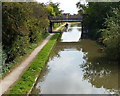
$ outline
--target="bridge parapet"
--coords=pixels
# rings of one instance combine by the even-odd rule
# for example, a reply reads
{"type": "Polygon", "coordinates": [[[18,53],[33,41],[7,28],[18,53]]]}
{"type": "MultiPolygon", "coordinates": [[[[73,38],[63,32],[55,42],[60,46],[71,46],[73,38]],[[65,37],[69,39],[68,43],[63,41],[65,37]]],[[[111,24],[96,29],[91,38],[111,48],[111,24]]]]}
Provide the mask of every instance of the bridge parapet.
{"type": "Polygon", "coordinates": [[[50,15],[49,20],[82,20],[83,17],[81,16],[75,16],[69,15],[71,16],[58,16],[60,17],[56,16],[51,16],[50,15]]]}

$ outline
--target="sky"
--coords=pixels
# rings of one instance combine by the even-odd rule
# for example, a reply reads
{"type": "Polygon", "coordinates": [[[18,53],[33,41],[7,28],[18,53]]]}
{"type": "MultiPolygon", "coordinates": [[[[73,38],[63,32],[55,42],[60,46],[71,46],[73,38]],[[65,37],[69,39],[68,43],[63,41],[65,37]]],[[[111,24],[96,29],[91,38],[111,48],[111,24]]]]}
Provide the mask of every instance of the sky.
{"type": "Polygon", "coordinates": [[[76,7],[76,3],[80,1],[81,3],[85,3],[85,0],[37,0],[37,1],[42,3],[46,3],[50,1],[54,2],[55,4],[56,2],[60,3],[60,4],[59,8],[64,11],[63,13],[77,14],[78,8],[76,7]]]}

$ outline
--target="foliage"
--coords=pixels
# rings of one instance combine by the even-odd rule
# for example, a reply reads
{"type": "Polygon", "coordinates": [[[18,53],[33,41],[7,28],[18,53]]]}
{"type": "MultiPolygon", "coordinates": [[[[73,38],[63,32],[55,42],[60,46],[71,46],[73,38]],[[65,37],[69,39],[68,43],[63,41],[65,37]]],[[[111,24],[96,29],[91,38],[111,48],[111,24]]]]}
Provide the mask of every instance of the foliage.
{"type": "Polygon", "coordinates": [[[85,12],[87,7],[87,6],[83,4],[82,5],[79,1],[76,5],[78,9],[79,7],[78,14],[81,15],[87,13],[85,12]]]}
{"type": "Polygon", "coordinates": [[[55,13],[53,10],[53,7],[49,5],[47,7],[49,15],[53,15],[54,17],[55,13]]]}
{"type": "Polygon", "coordinates": [[[3,24],[2,25],[3,46],[4,53],[7,55],[6,58],[5,63],[7,64],[3,64],[3,67],[5,67],[12,64],[9,63],[12,62],[17,58],[17,57],[22,56],[25,54],[26,54],[26,49],[28,49],[31,44],[39,42],[46,37],[47,33],[48,21],[48,11],[45,5],[36,3],[37,2],[27,3],[9,2],[4,2],[2,6],[3,24]]]}
{"type": "Polygon", "coordinates": [[[39,39],[43,37],[42,35],[46,30],[48,24],[47,17],[47,10],[44,5],[36,3],[26,3],[8,2],[4,2],[2,6],[3,11],[2,15],[3,19],[3,29],[2,33],[3,39],[3,48],[7,54],[7,58],[6,63],[13,61],[17,56],[20,56],[25,54],[25,48],[27,48],[28,47],[30,43],[34,43],[38,41],[39,39]],[[42,13],[39,12],[41,11],[42,13]],[[36,11],[37,9],[37,13],[36,11]]]}
{"type": "Polygon", "coordinates": [[[48,6],[47,6],[49,10],[49,15],[56,16],[61,16],[62,10],[59,9],[59,3],[54,3],[50,2],[48,6]]]}
{"type": "Polygon", "coordinates": [[[101,2],[89,2],[87,6],[86,4],[86,8],[85,5],[83,5],[79,3],[78,2],[78,7],[79,9],[84,11],[84,14],[88,14],[88,15],[84,21],[84,22],[89,28],[90,36],[95,39],[99,38],[100,34],[99,34],[96,32],[100,29],[103,29],[104,27],[105,18],[109,17],[107,16],[112,16],[113,12],[112,14],[112,8],[118,8],[120,4],[115,2],[106,2],[108,3],[104,2],[99,3],[101,2]],[[99,36],[96,36],[97,35],[99,36]]]}
{"type": "Polygon", "coordinates": [[[83,21],[84,25],[88,26],[89,33],[88,33],[91,38],[98,40],[98,41],[106,46],[105,48],[105,52],[108,56],[112,58],[113,56],[115,60],[119,58],[120,47],[119,46],[120,39],[118,38],[120,38],[119,33],[120,35],[119,29],[120,31],[120,20],[119,22],[120,16],[120,11],[119,13],[120,7],[120,2],[100,2],[102,3],[98,2],[89,2],[88,5],[84,6],[86,5],[79,4],[81,3],[79,2],[78,1],[77,6],[79,9],[78,13],[79,11],[80,13],[82,9],[82,13],[88,14],[87,15],[83,21]]]}
{"type": "Polygon", "coordinates": [[[102,29],[100,30],[102,35],[102,37],[101,37],[103,41],[102,42],[106,45],[105,50],[105,51],[110,58],[113,58],[114,55],[114,59],[120,59],[119,55],[120,53],[120,13],[119,9],[113,9],[113,13],[111,17],[106,18],[105,25],[103,25],[107,28],[106,29],[102,29]]]}
{"type": "Polygon", "coordinates": [[[9,94],[27,94],[31,88],[33,84],[36,77],[38,77],[39,74],[44,67],[51,51],[59,35],[60,34],[55,34],[47,44],[46,46],[45,44],[45,46],[38,55],[29,67],[28,69],[22,76],[15,86],[14,85],[12,89],[11,89],[9,94]]]}
{"type": "Polygon", "coordinates": [[[6,57],[3,55],[2,46],[2,44],[0,42],[0,79],[2,76],[2,71],[1,73],[2,69],[2,64],[4,64],[5,59],[2,57],[6,57]]]}
{"type": "MultiPolygon", "coordinates": [[[[36,47],[32,45],[36,45],[40,42],[48,35],[47,31],[49,22],[48,17],[49,14],[59,15],[62,14],[59,12],[61,12],[59,8],[59,4],[55,3],[50,3],[49,6],[54,10],[50,12],[49,13],[49,9],[46,7],[49,5],[40,4],[42,3],[32,2],[3,2],[2,5],[2,22],[3,20],[2,27],[2,37],[3,41],[2,43],[3,51],[3,55],[5,54],[4,64],[2,64],[3,68],[3,73],[8,71],[13,65],[19,63],[19,61],[21,61],[21,57],[23,58],[26,54],[31,53],[27,50],[32,50],[34,49],[30,47],[32,46],[35,48],[36,47]],[[19,58],[20,60],[18,60],[19,58]]],[[[59,26],[61,24],[55,24],[54,28],[59,26]]]]}

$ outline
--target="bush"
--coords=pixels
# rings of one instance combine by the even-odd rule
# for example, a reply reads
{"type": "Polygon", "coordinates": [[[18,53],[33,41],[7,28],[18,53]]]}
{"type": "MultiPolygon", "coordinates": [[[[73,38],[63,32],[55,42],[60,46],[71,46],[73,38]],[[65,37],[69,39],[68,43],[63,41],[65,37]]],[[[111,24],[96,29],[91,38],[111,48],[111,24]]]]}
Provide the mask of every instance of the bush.
{"type": "Polygon", "coordinates": [[[2,27],[3,47],[4,45],[3,49],[5,53],[6,51],[7,58],[5,62],[5,63],[9,63],[15,60],[17,57],[22,56],[26,53],[26,50],[31,43],[37,43],[43,39],[47,34],[45,31],[46,31],[48,24],[48,18],[47,20],[48,15],[47,10],[45,5],[34,2],[30,3],[18,2],[4,2],[2,5],[2,18],[3,22],[2,27]],[[42,35],[44,34],[45,36],[42,35]]]}
{"type": "Polygon", "coordinates": [[[113,59],[120,59],[120,55],[119,57],[120,51],[120,30],[119,32],[120,28],[120,13],[118,9],[113,9],[113,16],[106,18],[106,20],[105,25],[106,29],[101,29],[102,33],[103,43],[107,46],[105,48],[105,52],[107,56],[113,59]]]}

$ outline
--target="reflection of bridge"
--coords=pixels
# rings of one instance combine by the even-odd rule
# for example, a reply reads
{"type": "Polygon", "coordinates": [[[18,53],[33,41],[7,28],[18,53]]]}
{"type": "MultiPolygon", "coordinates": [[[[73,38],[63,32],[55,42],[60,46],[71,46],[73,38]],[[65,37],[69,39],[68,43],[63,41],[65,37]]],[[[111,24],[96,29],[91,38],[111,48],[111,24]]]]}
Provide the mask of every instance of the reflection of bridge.
{"type": "Polygon", "coordinates": [[[67,16],[55,17],[51,16],[48,18],[50,21],[50,23],[48,31],[51,33],[52,31],[52,27],[53,23],[57,23],[66,22],[82,22],[82,18],[84,18],[82,16],[70,15],[71,16],[67,16]]]}
{"type": "Polygon", "coordinates": [[[81,48],[80,44],[81,46],[80,42],[58,42],[56,46],[56,48],[60,49],[58,50],[70,49],[74,49],[81,50],[81,48]]]}

